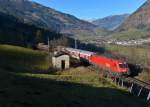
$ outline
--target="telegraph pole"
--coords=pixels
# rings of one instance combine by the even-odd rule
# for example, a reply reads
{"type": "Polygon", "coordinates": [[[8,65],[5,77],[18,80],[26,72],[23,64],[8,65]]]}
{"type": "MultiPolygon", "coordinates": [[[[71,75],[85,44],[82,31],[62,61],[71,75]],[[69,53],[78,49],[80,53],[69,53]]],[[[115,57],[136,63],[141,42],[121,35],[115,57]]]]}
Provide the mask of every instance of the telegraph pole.
{"type": "Polygon", "coordinates": [[[77,39],[75,37],[75,49],[79,48],[77,46],[77,39]]]}
{"type": "Polygon", "coordinates": [[[49,64],[49,68],[51,64],[51,58],[52,56],[50,52],[50,40],[48,35],[48,50],[49,62],[48,60],[49,64]]]}
{"type": "Polygon", "coordinates": [[[48,38],[48,52],[50,52],[50,46],[49,35],[48,38]]]}

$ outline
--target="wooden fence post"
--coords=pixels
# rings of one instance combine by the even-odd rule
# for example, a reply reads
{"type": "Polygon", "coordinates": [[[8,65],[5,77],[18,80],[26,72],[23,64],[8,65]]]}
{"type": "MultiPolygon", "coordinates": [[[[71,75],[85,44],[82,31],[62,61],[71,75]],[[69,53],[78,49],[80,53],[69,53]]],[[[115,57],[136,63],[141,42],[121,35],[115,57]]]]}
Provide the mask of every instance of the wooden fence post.
{"type": "Polygon", "coordinates": [[[120,86],[120,78],[118,78],[118,86],[120,86]]]}
{"type": "Polygon", "coordinates": [[[122,78],[122,87],[124,87],[124,82],[122,78]]]}
{"type": "Polygon", "coordinates": [[[149,101],[150,99],[150,90],[147,98],[147,101],[149,101]]]}
{"type": "Polygon", "coordinates": [[[138,94],[139,97],[141,93],[143,88],[142,86],[138,94]]]}
{"type": "Polygon", "coordinates": [[[117,84],[117,81],[115,76],[115,84],[117,84]]]}
{"type": "Polygon", "coordinates": [[[132,93],[132,89],[133,89],[134,84],[133,82],[130,88],[130,93],[132,93]]]}

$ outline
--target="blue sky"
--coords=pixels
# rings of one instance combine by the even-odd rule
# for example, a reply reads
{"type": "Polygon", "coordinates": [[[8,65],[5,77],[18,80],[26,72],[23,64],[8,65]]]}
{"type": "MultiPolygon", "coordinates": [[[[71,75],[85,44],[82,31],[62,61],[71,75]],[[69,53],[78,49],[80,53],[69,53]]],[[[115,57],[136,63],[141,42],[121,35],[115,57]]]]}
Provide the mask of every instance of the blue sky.
{"type": "Polygon", "coordinates": [[[127,13],[131,13],[133,12],[147,0],[32,0],[35,1],[46,6],[53,8],[59,11],[73,15],[81,19],[93,19],[102,18],[106,16],[113,15],[115,15],[127,13]]]}

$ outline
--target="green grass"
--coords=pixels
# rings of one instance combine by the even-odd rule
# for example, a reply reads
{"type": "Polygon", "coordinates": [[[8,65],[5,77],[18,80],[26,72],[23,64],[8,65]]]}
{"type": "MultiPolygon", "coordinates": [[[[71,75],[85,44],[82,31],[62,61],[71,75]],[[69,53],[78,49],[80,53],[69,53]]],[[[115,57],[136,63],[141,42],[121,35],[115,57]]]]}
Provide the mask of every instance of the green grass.
{"type": "Polygon", "coordinates": [[[0,45],[0,67],[7,70],[8,69],[10,70],[11,69],[16,71],[17,69],[17,71],[22,70],[44,70],[48,69],[49,65],[48,60],[48,54],[43,52],[35,51],[33,50],[20,47],[7,45],[0,45]]]}
{"type": "Polygon", "coordinates": [[[116,88],[116,86],[108,81],[104,79],[99,77],[100,76],[95,73],[96,72],[92,73],[94,72],[90,73],[86,71],[89,70],[83,67],[78,67],[80,68],[73,68],[69,70],[61,72],[55,72],[57,73],[52,75],[48,74],[50,75],[45,74],[41,74],[25,73],[20,73],[20,74],[18,73],[17,75],[25,76],[29,77],[40,78],[50,79],[50,80],[52,79],[56,81],[61,81],[74,83],[83,84],[95,87],[107,87],[116,88]],[[102,82],[99,82],[100,81],[102,82]]]}
{"type": "Polygon", "coordinates": [[[87,68],[83,67],[75,68],[70,69],[63,72],[57,72],[52,75],[51,73],[47,74],[41,73],[41,74],[34,72],[30,72],[23,67],[24,64],[28,67],[34,70],[42,69],[37,67],[37,65],[42,66],[44,64],[40,62],[45,62],[46,53],[31,50],[19,47],[4,45],[0,45],[1,58],[8,60],[0,60],[1,64],[0,69],[0,107],[94,107],[108,107],[112,106],[119,107],[150,107],[147,103],[141,99],[137,97],[131,96],[126,90],[120,89],[110,82],[104,79],[99,77],[99,75],[93,72],[90,72],[87,68]],[[8,65],[11,67],[6,67],[8,62],[8,65]],[[2,65],[6,64],[5,66],[2,65]],[[16,68],[19,67],[20,69],[16,68]]]}
{"type": "Polygon", "coordinates": [[[89,107],[93,106],[97,107],[101,106],[102,107],[108,107],[112,106],[119,107],[142,107],[140,106],[148,107],[149,105],[144,101],[139,98],[135,97],[134,97],[129,94],[124,90],[120,89],[118,89],[110,83],[105,80],[101,79],[95,74],[90,77],[90,79],[88,75],[83,75],[88,73],[86,72],[82,73],[82,75],[78,76],[71,75],[63,74],[56,75],[46,74],[21,73],[13,73],[8,71],[2,70],[0,70],[1,75],[0,76],[0,106],[5,107],[10,107],[8,106],[15,107],[45,107],[49,106],[54,107],[59,107],[59,106],[63,107],[78,106],[89,107]]]}

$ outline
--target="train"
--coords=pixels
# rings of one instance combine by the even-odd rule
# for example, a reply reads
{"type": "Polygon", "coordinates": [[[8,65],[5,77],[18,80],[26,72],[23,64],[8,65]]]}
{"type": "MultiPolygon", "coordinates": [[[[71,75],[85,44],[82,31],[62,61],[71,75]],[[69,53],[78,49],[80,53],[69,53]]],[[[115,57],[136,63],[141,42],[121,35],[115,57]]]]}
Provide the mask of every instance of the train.
{"type": "Polygon", "coordinates": [[[95,66],[97,66],[97,67],[105,69],[106,74],[108,74],[108,73],[112,75],[117,76],[129,75],[131,74],[130,70],[128,66],[128,64],[126,60],[121,60],[115,59],[100,55],[94,52],[87,51],[79,49],[69,48],[64,48],[61,50],[67,54],[72,57],[80,60],[84,60],[95,66]]]}

